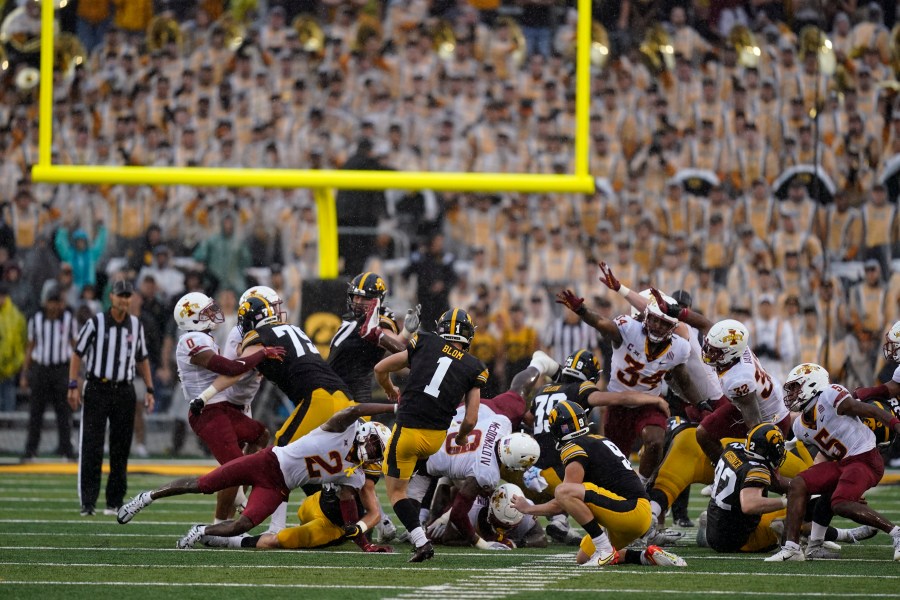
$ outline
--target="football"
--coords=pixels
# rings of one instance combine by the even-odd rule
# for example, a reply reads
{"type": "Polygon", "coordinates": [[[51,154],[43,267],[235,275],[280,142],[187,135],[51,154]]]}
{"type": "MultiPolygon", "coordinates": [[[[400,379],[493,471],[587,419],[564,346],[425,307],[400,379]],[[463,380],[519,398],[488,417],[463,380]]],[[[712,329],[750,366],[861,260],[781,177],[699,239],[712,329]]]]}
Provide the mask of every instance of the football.
{"type": "Polygon", "coordinates": [[[520,496],[524,497],[524,493],[516,484],[506,483],[497,487],[493,493],[490,500],[490,508],[491,514],[498,523],[505,527],[514,527],[522,520],[523,514],[513,506],[511,501],[513,496],[520,496]]]}

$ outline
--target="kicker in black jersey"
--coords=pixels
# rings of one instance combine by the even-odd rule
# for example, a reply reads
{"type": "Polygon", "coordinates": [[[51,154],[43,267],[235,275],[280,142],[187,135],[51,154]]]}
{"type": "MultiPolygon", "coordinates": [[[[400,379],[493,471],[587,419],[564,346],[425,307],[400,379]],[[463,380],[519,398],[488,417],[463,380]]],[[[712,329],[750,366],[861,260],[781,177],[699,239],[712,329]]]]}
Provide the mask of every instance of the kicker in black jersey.
{"type": "Polygon", "coordinates": [[[549,414],[560,401],[569,401],[577,404],[589,411],[588,398],[593,391],[599,391],[594,382],[590,381],[575,381],[567,383],[554,383],[546,385],[537,393],[531,403],[530,411],[534,417],[534,437],[539,443],[541,450],[540,457],[536,465],[540,469],[556,467],[562,465],[556,440],[549,430],[549,414]]]}

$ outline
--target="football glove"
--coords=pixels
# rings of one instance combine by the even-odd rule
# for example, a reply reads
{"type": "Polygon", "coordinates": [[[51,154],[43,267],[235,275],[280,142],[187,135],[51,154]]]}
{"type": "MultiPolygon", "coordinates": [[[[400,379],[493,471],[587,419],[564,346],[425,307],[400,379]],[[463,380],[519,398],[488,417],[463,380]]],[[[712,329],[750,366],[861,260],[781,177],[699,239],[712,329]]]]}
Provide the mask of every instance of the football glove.
{"type": "Polygon", "coordinates": [[[349,538],[355,538],[364,533],[358,523],[354,522],[343,525],[344,537],[349,538]]]}
{"type": "Polygon", "coordinates": [[[651,293],[656,300],[658,306],[661,311],[668,316],[679,320],[682,315],[683,309],[677,304],[671,305],[666,302],[659,290],[651,287],[651,293]]]}
{"type": "Polygon", "coordinates": [[[285,354],[285,348],[278,346],[263,347],[263,353],[266,359],[272,359],[284,362],[283,361],[283,357],[285,354]]]}
{"type": "Polygon", "coordinates": [[[190,401],[190,413],[195,416],[200,416],[205,405],[205,403],[202,398],[195,398],[190,401]]]}
{"type": "Polygon", "coordinates": [[[429,539],[436,540],[443,538],[444,534],[446,531],[450,516],[450,512],[448,509],[443,515],[434,521],[427,527],[426,532],[429,539]]]}
{"type": "Polygon", "coordinates": [[[600,261],[599,266],[601,270],[601,275],[599,279],[606,286],[613,291],[618,292],[621,287],[620,281],[616,278],[608,264],[600,261]]]}
{"type": "Polygon", "coordinates": [[[507,551],[512,549],[508,546],[498,541],[493,541],[489,542],[481,538],[479,538],[475,545],[476,548],[483,550],[500,551],[507,550],[507,551]]]}
{"type": "Polygon", "coordinates": [[[545,478],[541,474],[541,469],[534,466],[532,466],[525,471],[523,475],[523,482],[527,488],[539,493],[548,487],[548,483],[545,478]]]}
{"type": "Polygon", "coordinates": [[[584,303],[584,298],[579,297],[569,290],[567,289],[556,294],[556,302],[562,304],[580,316],[584,314],[586,310],[584,303]]]}
{"type": "Polygon", "coordinates": [[[380,545],[369,543],[362,547],[364,552],[385,553],[392,553],[394,549],[390,546],[384,545],[380,545]]]}
{"type": "Polygon", "coordinates": [[[420,325],[421,304],[418,304],[413,308],[408,309],[405,316],[403,329],[404,337],[410,337],[417,332],[420,325]]]}

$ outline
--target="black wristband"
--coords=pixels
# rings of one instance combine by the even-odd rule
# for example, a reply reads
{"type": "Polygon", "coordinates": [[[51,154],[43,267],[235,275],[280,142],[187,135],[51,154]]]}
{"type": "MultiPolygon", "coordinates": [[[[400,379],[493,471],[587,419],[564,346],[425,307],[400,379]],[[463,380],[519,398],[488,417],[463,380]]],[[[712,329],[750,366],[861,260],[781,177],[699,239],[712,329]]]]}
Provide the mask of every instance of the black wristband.
{"type": "Polygon", "coordinates": [[[68,389],[72,390],[73,389],[77,389],[78,387],[78,383],[77,379],[70,379],[68,383],[68,389]]]}
{"type": "Polygon", "coordinates": [[[582,316],[587,312],[587,308],[584,303],[582,303],[575,312],[578,316],[582,316]]]}
{"type": "Polygon", "coordinates": [[[154,394],[154,388],[150,387],[149,386],[146,390],[146,393],[151,394],[151,395],[154,394]]]}

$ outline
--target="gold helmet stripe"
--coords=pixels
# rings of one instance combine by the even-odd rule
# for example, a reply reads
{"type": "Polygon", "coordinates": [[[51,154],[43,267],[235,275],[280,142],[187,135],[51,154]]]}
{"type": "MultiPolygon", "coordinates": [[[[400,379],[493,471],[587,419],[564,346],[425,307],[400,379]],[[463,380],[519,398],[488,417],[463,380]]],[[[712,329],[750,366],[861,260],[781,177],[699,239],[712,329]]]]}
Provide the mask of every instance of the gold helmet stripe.
{"type": "Polygon", "coordinates": [[[571,368],[578,370],[577,369],[577,364],[581,356],[585,351],[584,349],[577,351],[573,357],[572,360],[571,368]]]}
{"type": "Polygon", "coordinates": [[[578,422],[578,418],[571,406],[571,405],[568,401],[560,403],[565,406],[565,409],[569,412],[572,419],[573,424],[577,427],[579,426],[578,422]]]}
{"type": "Polygon", "coordinates": [[[358,287],[359,290],[364,290],[365,288],[365,283],[367,279],[373,273],[369,272],[365,272],[363,275],[358,287]]]}
{"type": "Polygon", "coordinates": [[[449,333],[454,334],[456,333],[456,324],[458,313],[460,309],[454,308],[451,318],[450,329],[449,333]]]}

